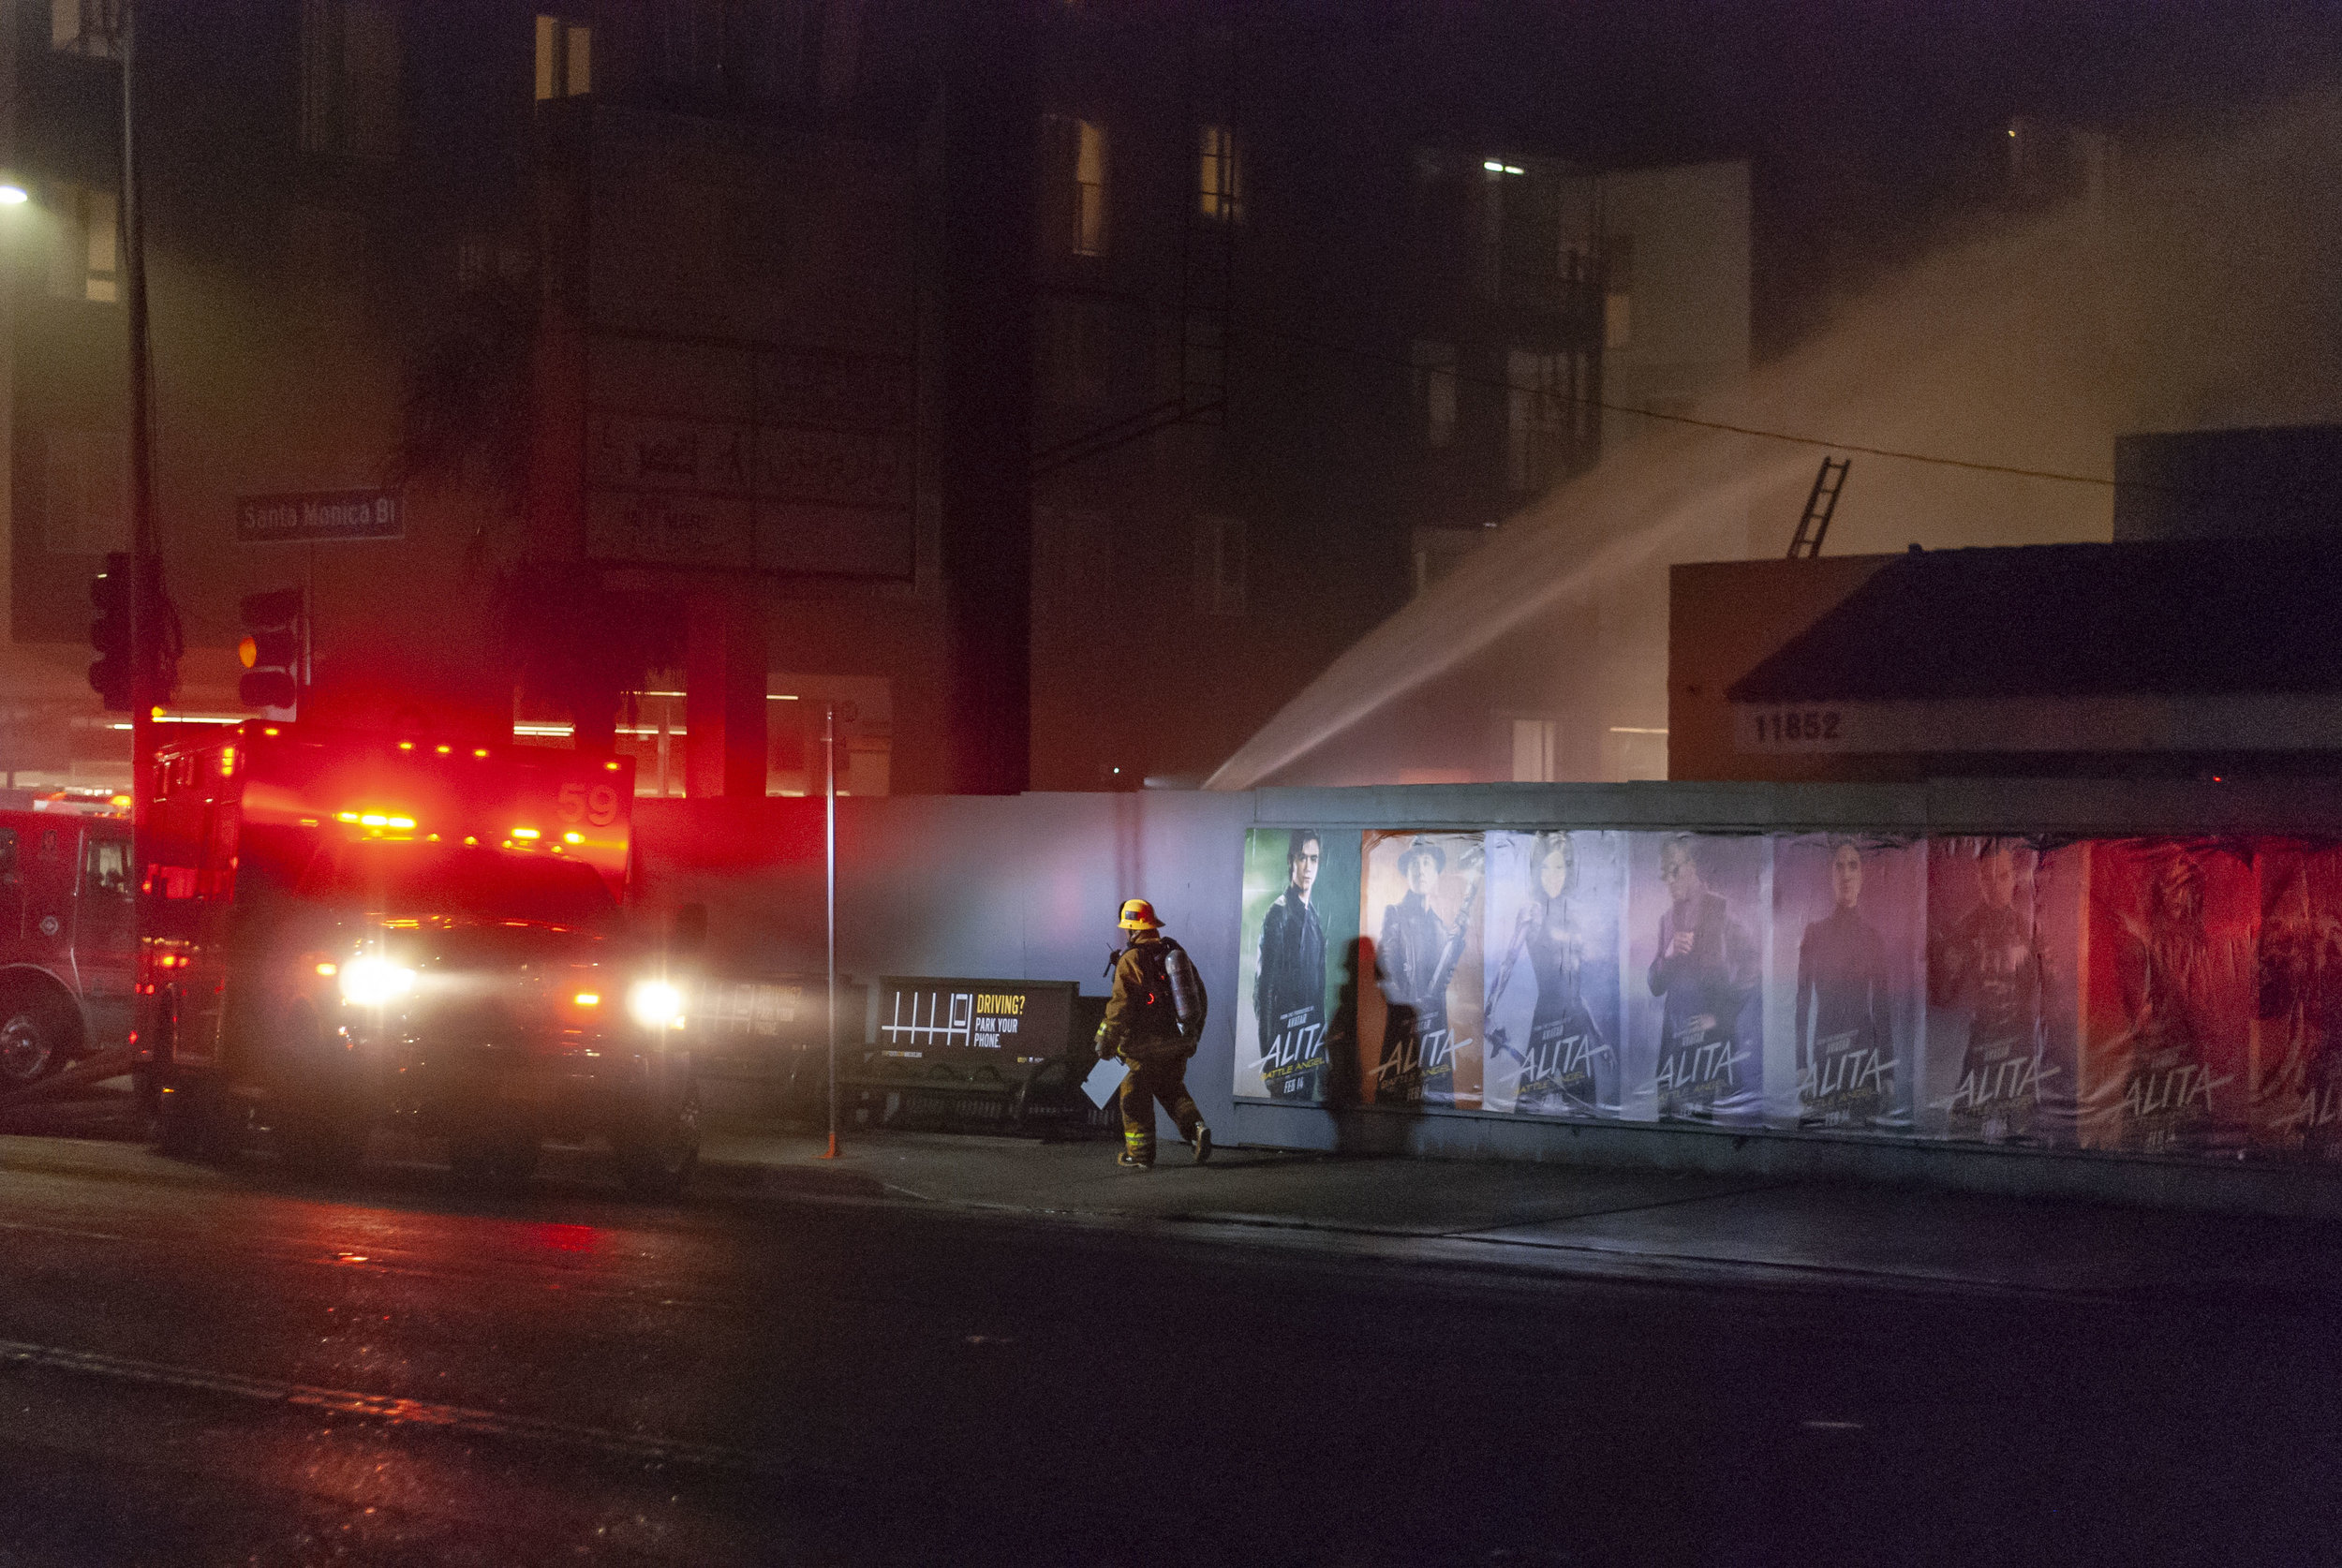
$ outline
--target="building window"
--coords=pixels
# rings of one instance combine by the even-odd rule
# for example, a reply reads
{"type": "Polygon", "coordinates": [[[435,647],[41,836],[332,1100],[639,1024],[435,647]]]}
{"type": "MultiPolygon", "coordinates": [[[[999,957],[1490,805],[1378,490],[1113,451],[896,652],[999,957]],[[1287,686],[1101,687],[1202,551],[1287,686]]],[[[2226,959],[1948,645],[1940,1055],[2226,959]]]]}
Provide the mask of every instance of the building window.
{"type": "Polygon", "coordinates": [[[587,95],[591,90],[591,26],[555,16],[540,14],[536,19],[535,50],[535,96],[538,101],[587,95]]]}
{"type": "Polygon", "coordinates": [[[1094,300],[1059,298],[1048,301],[1045,313],[1047,387],[1052,401],[1065,406],[1087,407],[1104,402],[1110,386],[1110,357],[1105,312],[1094,300]]]}
{"type": "Polygon", "coordinates": [[[52,47],[57,52],[80,54],[89,58],[119,59],[121,0],[51,0],[52,47]]]}
{"type": "Polygon", "coordinates": [[[1054,113],[1045,118],[1043,170],[1038,203],[1043,248],[1046,255],[1105,256],[1110,239],[1109,204],[1111,160],[1108,132],[1104,124],[1054,113]]]}
{"type": "Polygon", "coordinates": [[[1508,354],[1507,394],[1507,457],[1509,483],[1516,490],[1538,492],[1563,476],[1563,459],[1567,447],[1573,404],[1570,354],[1516,349],[1508,354]]]}
{"type": "Polygon", "coordinates": [[[400,52],[396,13],[390,0],[302,0],[300,146],[306,153],[384,160],[396,155],[399,130],[400,52]]]}
{"type": "Polygon", "coordinates": [[[1199,612],[1207,616],[1234,616],[1242,614],[1247,607],[1247,543],[1244,524],[1239,518],[1206,514],[1197,518],[1196,570],[1199,612]]]}
{"type": "Polygon", "coordinates": [[[1507,182],[1523,174],[1519,166],[1505,164],[1497,159],[1485,159],[1482,164],[1480,226],[1479,286],[1482,296],[1490,301],[1503,299],[1507,239],[1507,182]]]}
{"type": "Polygon", "coordinates": [[[120,238],[117,198],[113,191],[62,185],[52,187],[50,205],[55,219],[56,243],[50,268],[50,290],[56,297],[111,303],[119,300],[120,238]]]}
{"type": "Polygon", "coordinates": [[[1457,348],[1453,343],[1417,340],[1412,346],[1414,397],[1418,424],[1427,446],[1435,449],[1448,447],[1454,436],[1458,408],[1457,348]]]}
{"type": "Polygon", "coordinates": [[[1243,219],[1242,172],[1236,136],[1231,126],[1209,125],[1200,127],[1199,213],[1204,218],[1237,223],[1243,219]]]}
{"type": "Polygon", "coordinates": [[[1631,302],[1633,286],[1634,244],[1632,236],[1611,237],[1606,244],[1608,269],[1604,318],[1606,350],[1618,350],[1629,348],[1632,334],[1631,302]]]}
{"type": "Polygon", "coordinates": [[[125,502],[126,446],[119,433],[53,428],[44,434],[43,471],[44,486],[43,542],[50,555],[87,556],[127,548],[128,533],[125,502]]]}
{"type": "Polygon", "coordinates": [[[1082,120],[1075,122],[1076,149],[1075,175],[1076,188],[1075,255],[1099,258],[1106,253],[1106,211],[1108,167],[1108,150],[1105,127],[1100,123],[1082,120]]]}
{"type": "Polygon", "coordinates": [[[1511,721],[1512,742],[1512,779],[1517,782],[1550,783],[1556,780],[1557,721],[1547,718],[1516,718],[1511,721]]]}

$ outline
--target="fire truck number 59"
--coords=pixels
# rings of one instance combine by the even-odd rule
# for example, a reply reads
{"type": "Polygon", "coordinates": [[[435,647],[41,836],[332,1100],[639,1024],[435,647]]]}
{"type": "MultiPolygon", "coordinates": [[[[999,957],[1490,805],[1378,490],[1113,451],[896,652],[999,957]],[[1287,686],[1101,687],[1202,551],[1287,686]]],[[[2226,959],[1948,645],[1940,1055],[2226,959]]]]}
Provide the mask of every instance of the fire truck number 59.
{"type": "Polygon", "coordinates": [[[575,824],[582,821],[599,827],[611,825],[617,817],[619,802],[615,788],[607,784],[598,784],[589,789],[582,783],[571,782],[561,785],[558,792],[556,807],[560,819],[567,823],[575,824]]]}

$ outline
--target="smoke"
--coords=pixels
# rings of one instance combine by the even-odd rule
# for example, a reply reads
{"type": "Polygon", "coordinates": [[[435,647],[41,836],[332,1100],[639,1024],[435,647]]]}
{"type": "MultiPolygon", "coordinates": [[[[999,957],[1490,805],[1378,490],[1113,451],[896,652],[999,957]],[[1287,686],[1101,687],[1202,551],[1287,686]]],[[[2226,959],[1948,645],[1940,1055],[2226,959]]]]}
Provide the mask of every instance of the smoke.
{"type": "Polygon", "coordinates": [[[1668,565],[1781,555],[1823,451],[1854,462],[1827,544],[1831,555],[2110,539],[2112,437],[2123,431],[2335,420],[2342,405],[2331,370],[2342,331],[2342,241],[2324,193],[2342,186],[2342,94],[2326,94],[2225,128],[2216,144],[2138,138],[2095,155],[2076,194],[1999,231],[1963,235],[1842,309],[1805,345],[1688,410],[1696,421],[1811,438],[1809,444],[1688,424],[1659,425],[1510,519],[1454,571],[1348,650],[1214,773],[1207,788],[1509,777],[1490,723],[1506,712],[1559,716],[1567,730],[1559,777],[1615,779],[1639,771],[1617,736],[1665,732],[1668,565]]]}

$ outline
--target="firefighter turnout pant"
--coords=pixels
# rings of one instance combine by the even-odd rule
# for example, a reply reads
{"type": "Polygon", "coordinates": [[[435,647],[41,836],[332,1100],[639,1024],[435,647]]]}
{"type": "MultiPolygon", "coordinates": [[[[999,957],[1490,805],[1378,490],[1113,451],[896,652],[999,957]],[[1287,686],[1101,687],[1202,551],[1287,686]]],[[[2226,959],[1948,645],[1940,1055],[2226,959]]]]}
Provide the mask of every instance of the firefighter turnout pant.
{"type": "Polygon", "coordinates": [[[1156,1125],[1154,1108],[1158,1102],[1170,1116],[1181,1137],[1192,1142],[1202,1120],[1194,1100],[1184,1085],[1184,1069],[1193,1050],[1183,1042],[1176,1041],[1134,1043],[1119,1053],[1130,1070],[1119,1090],[1126,1155],[1132,1160],[1151,1163],[1156,1154],[1156,1125]]]}

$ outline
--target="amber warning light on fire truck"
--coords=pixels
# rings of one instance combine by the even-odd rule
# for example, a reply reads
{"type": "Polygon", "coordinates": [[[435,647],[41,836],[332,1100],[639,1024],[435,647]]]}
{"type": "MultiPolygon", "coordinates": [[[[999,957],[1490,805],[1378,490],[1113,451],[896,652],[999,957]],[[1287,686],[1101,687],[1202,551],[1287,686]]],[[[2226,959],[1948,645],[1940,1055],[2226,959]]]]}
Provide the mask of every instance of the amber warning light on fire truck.
{"type": "Polygon", "coordinates": [[[202,858],[203,812],[210,812],[212,834],[221,833],[221,807],[232,807],[237,836],[270,841],[245,846],[265,857],[292,851],[275,842],[285,831],[314,844],[320,836],[486,848],[512,853],[583,861],[601,874],[616,895],[622,889],[629,852],[633,762],[532,747],[492,746],[422,736],[393,737],[254,721],[227,735],[163,748],[156,762],[159,846],[187,837],[184,860],[202,858]]]}

